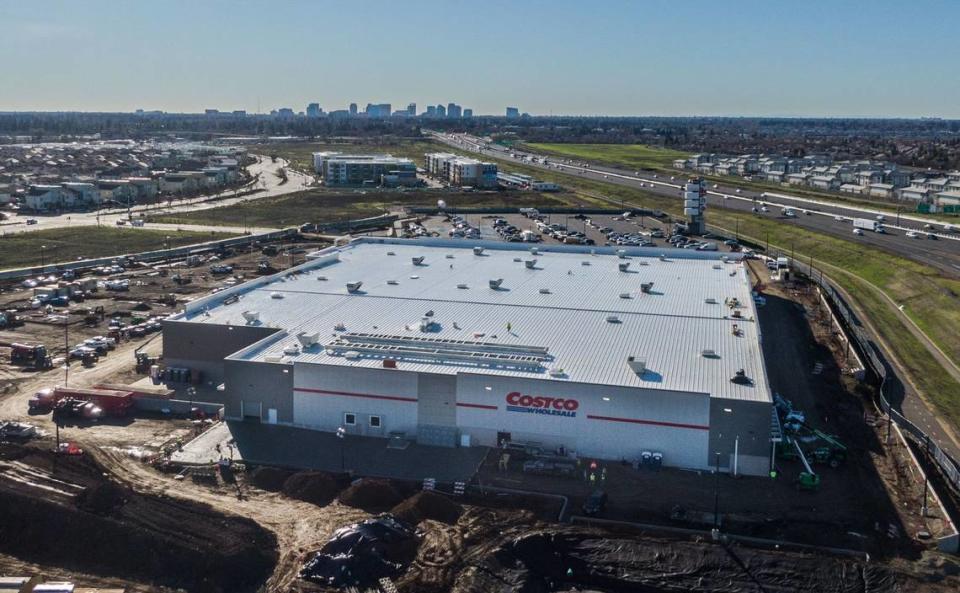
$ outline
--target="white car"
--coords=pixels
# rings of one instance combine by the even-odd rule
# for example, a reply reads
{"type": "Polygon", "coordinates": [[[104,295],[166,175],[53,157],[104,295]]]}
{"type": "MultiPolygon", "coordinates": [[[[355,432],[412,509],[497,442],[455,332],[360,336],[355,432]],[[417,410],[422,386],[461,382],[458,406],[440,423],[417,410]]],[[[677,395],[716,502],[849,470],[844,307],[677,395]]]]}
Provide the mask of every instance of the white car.
{"type": "Polygon", "coordinates": [[[738,187],[735,191],[735,193],[741,193],[741,189],[739,188],[738,187]]]}
{"type": "Polygon", "coordinates": [[[863,230],[859,228],[854,228],[853,230],[853,234],[857,236],[863,236],[863,230]]]}
{"type": "Polygon", "coordinates": [[[906,233],[906,237],[911,238],[919,238],[919,234],[913,231],[909,231],[907,232],[906,233]]]}
{"type": "Polygon", "coordinates": [[[760,210],[765,213],[768,212],[769,212],[769,208],[766,206],[762,206],[760,210]]]}
{"type": "Polygon", "coordinates": [[[844,222],[844,218],[841,216],[834,216],[834,221],[839,222],[844,222]]]}

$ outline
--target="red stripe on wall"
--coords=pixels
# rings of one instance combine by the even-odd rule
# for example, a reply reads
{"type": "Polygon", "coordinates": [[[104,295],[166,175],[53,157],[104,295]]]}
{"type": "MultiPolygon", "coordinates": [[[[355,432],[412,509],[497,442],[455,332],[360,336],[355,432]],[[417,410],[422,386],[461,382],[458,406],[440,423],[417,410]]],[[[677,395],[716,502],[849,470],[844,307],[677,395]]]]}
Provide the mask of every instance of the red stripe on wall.
{"type": "Polygon", "coordinates": [[[588,419],[640,424],[678,428],[702,430],[709,430],[709,426],[688,424],[645,420],[613,417],[593,415],[587,414],[588,419]]]}
{"type": "Polygon", "coordinates": [[[479,404],[467,403],[457,403],[458,408],[459,407],[473,408],[480,409],[493,410],[497,410],[499,406],[479,404]]]}
{"type": "Polygon", "coordinates": [[[382,400],[409,402],[416,403],[419,401],[415,398],[370,394],[349,392],[337,391],[333,391],[305,388],[294,388],[294,391],[301,392],[325,395],[338,395],[342,396],[362,398],[382,400]]]}

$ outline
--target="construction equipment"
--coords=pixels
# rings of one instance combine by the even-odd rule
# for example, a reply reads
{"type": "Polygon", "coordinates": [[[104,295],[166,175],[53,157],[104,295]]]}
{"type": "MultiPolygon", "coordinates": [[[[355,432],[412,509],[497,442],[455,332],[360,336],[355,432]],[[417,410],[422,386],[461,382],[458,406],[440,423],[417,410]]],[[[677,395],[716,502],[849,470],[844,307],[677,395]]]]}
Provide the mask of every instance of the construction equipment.
{"type": "Polygon", "coordinates": [[[84,321],[87,326],[95,326],[105,319],[104,306],[97,306],[97,307],[89,311],[87,315],[85,316],[84,321]]]}
{"type": "Polygon", "coordinates": [[[157,358],[151,356],[145,352],[140,352],[155,339],[163,334],[157,333],[149,339],[145,341],[135,349],[134,353],[136,364],[135,372],[142,373],[149,373],[151,366],[157,362],[157,358]]]}
{"type": "Polygon", "coordinates": [[[23,320],[18,315],[16,310],[8,310],[6,311],[0,311],[0,328],[8,329],[20,326],[24,324],[23,320]]]}
{"type": "Polygon", "coordinates": [[[12,364],[28,366],[38,369],[47,369],[52,368],[52,359],[47,353],[47,348],[43,345],[35,345],[29,344],[0,342],[0,346],[5,346],[11,348],[10,359],[12,364]]]}
{"type": "Polygon", "coordinates": [[[796,486],[798,490],[815,491],[819,489],[820,481],[820,477],[814,472],[798,442],[794,439],[790,439],[800,460],[806,470],[800,473],[796,481],[796,486]]]}

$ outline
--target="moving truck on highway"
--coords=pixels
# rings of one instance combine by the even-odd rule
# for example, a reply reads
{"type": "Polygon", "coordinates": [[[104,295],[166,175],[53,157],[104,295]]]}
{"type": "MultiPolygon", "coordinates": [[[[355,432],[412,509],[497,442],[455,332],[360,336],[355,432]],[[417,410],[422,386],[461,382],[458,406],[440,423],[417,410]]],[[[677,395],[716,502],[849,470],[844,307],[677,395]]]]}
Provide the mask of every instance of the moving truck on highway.
{"type": "Polygon", "coordinates": [[[876,220],[856,218],[853,221],[853,227],[873,231],[879,233],[884,233],[882,222],[876,220]]]}

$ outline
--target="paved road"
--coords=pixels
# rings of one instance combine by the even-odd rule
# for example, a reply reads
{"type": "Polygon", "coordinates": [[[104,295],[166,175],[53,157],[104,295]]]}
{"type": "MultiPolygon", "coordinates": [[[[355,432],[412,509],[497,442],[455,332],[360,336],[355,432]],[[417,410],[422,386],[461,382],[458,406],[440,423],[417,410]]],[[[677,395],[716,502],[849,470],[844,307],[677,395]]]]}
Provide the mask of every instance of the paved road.
{"type": "MultiPolygon", "coordinates": [[[[896,216],[885,212],[887,233],[881,234],[866,231],[863,236],[855,236],[852,232],[851,218],[875,218],[880,212],[771,192],[762,192],[730,186],[711,184],[707,197],[708,206],[740,211],[747,215],[774,218],[781,222],[881,248],[934,267],[950,277],[960,278],[960,233],[944,231],[944,225],[936,223],[933,229],[924,229],[923,219],[901,216],[898,223],[896,216]],[[907,231],[934,232],[938,239],[912,238],[906,236],[907,231]],[[789,219],[780,212],[784,206],[796,209],[797,216],[789,219]],[[769,209],[768,213],[753,213],[752,208],[761,208],[764,203],[769,209]]],[[[674,176],[644,172],[631,172],[599,165],[567,162],[548,157],[549,165],[532,161],[530,153],[511,151],[499,145],[487,144],[473,136],[434,134],[436,139],[454,147],[533,167],[642,190],[656,195],[679,198],[680,182],[688,175],[681,172],[674,176]]]]}
{"type": "MultiPolygon", "coordinates": [[[[268,157],[257,155],[258,160],[247,168],[253,181],[239,190],[230,190],[210,196],[203,196],[176,202],[171,205],[140,205],[129,209],[116,209],[86,212],[73,212],[56,215],[17,214],[0,226],[0,233],[6,234],[67,227],[104,225],[115,226],[119,220],[127,221],[130,215],[145,214],[172,214],[228,206],[252,200],[274,197],[307,189],[315,179],[287,167],[288,163],[281,158],[274,162],[268,157]],[[288,181],[283,182],[277,171],[286,168],[288,181]],[[251,190],[259,190],[249,195],[230,197],[251,190]],[[36,219],[38,224],[26,225],[26,219],[36,219]]],[[[186,230],[236,232],[267,232],[273,229],[230,227],[202,225],[177,225],[149,223],[142,228],[166,230],[186,230]]]]}

